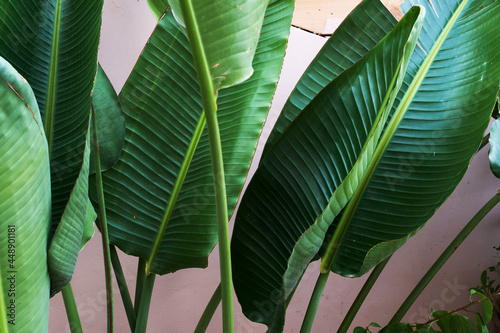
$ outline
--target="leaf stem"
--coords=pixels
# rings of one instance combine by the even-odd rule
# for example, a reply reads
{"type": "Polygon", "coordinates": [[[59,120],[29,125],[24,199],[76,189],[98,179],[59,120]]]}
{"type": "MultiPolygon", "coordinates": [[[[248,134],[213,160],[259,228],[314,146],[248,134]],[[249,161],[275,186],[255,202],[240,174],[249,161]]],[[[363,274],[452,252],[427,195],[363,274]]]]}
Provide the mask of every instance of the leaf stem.
{"type": "Polygon", "coordinates": [[[392,255],[391,255],[375,267],[360,291],[357,296],[343,320],[337,332],[340,333],[346,333],[352,323],[352,322],[359,310],[364,301],[383,270],[390,259],[392,255]]]}
{"type": "Polygon", "coordinates": [[[206,330],[218,306],[221,301],[221,285],[220,282],[211,298],[204,311],[193,333],[204,333],[206,330]]]}
{"type": "Polygon", "coordinates": [[[95,157],[96,184],[98,203],[98,211],[103,251],[106,286],[107,310],[107,332],[112,333],[114,330],[114,320],[113,297],[112,274],[108,232],[107,225],[105,204],[101,168],[99,148],[97,121],[94,109],[92,107],[92,122],[94,139],[95,157]]]}
{"type": "Polygon", "coordinates": [[[136,327],[134,333],[145,333],[146,331],[151,300],[156,274],[151,274],[146,276],[144,281],[143,288],[141,295],[140,305],[138,309],[137,322],[136,327]]]}
{"type": "Polygon", "coordinates": [[[320,273],[315,286],[307,309],[301,328],[300,333],[309,333],[311,330],[318,306],[329,275],[329,272],[325,273],[320,273]]]}
{"type": "Polygon", "coordinates": [[[136,316],[133,305],[124,274],[122,268],[115,246],[110,245],[110,249],[111,261],[120,292],[127,317],[131,331],[134,332],[136,324],[136,316]]]}
{"type": "Polygon", "coordinates": [[[500,202],[500,190],[485,204],[467,224],[443,252],[441,255],[429,269],[415,287],[397,311],[389,323],[390,324],[400,322],[406,313],[414,302],[432,279],[460,245],[488,213],[492,208],[500,202]]]}
{"type": "Polygon", "coordinates": [[[81,333],[83,332],[79,315],[76,303],[72,289],[71,284],[67,284],[62,291],[62,295],[66,311],[71,333],[81,333]]]}
{"type": "Polygon", "coordinates": [[[139,258],[138,263],[137,273],[136,284],[135,292],[134,307],[136,319],[138,316],[138,314],[140,306],[142,295],[143,288],[146,277],[145,269],[146,265],[146,260],[142,258],[139,258]]]}
{"type": "Polygon", "coordinates": [[[201,95],[206,117],[211,153],[215,190],[216,208],[218,224],[219,250],[222,293],[223,331],[225,333],[234,332],[234,325],[232,279],[230,247],[230,238],[229,233],[226,191],[222,151],[217,115],[217,109],[215,93],[213,86],[211,75],[192,4],[190,0],[180,2],[181,10],[185,21],[187,34],[189,38],[195,65],[200,85],[201,95]]]}

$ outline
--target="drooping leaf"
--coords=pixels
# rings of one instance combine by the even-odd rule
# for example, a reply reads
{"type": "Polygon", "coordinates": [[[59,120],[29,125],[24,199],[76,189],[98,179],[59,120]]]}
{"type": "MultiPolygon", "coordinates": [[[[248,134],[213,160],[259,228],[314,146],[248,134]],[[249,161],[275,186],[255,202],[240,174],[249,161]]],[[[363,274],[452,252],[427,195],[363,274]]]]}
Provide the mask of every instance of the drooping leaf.
{"type": "Polygon", "coordinates": [[[60,220],[81,167],[90,107],[90,95],[96,71],[98,47],[103,0],[87,1],[38,0],[3,0],[0,9],[0,55],[9,61],[30,83],[34,91],[42,117],[48,142],[51,165],[52,199],[52,234],[60,220]]]}
{"type": "Polygon", "coordinates": [[[49,234],[51,198],[50,191],[50,174],[48,148],[39,111],[34,94],[29,85],[7,61],[0,56],[0,226],[2,233],[0,240],[1,265],[0,273],[3,296],[0,306],[6,310],[7,322],[8,332],[48,332],[48,320],[50,283],[47,268],[47,239],[49,234]]]}
{"type": "MultiPolygon", "coordinates": [[[[259,38],[264,16],[269,0],[235,0],[217,1],[191,0],[192,5],[203,44],[208,65],[211,69],[214,90],[218,90],[244,81],[252,75],[252,62],[259,38]]],[[[178,0],[170,0],[170,4],[178,23],[183,26],[183,18],[178,0]]],[[[293,2],[289,0],[290,5],[293,2]]]]}
{"type": "Polygon", "coordinates": [[[257,311],[259,303],[266,302],[274,303],[273,308],[259,318],[253,318],[270,326],[270,332],[281,331],[283,326],[284,300],[288,300],[309,263],[320,249],[330,224],[353,195],[373,155],[391,108],[403,81],[406,67],[416,43],[424,15],[417,9],[407,16],[360,61],[340,75],[319,94],[285,131],[269,151],[247,189],[237,215],[232,244],[235,289],[244,312],[248,316],[257,311]],[[355,144],[343,143],[342,138],[345,133],[358,136],[360,142],[355,144]],[[296,243],[279,241],[284,231],[296,239],[296,243]],[[315,166],[308,171],[306,165],[315,166]],[[279,258],[278,262],[269,258],[279,258]],[[258,239],[259,246],[253,243],[258,239]],[[313,221],[313,226],[306,221],[313,221]],[[349,159],[343,162],[346,155],[349,159]]]}
{"type": "MultiPolygon", "coordinates": [[[[217,241],[217,226],[215,217],[214,187],[207,132],[204,128],[199,90],[187,39],[169,11],[159,23],[129,79],[120,94],[120,100],[127,119],[127,128],[124,148],[119,160],[113,168],[103,173],[110,240],[127,253],[147,259],[152,251],[162,220],[168,223],[158,254],[151,268],[151,272],[163,274],[187,267],[206,267],[208,255],[217,241]],[[181,188],[177,200],[169,201],[177,182],[181,188]],[[190,151],[194,153],[189,166],[182,165],[189,156],[190,151]],[[182,181],[182,173],[187,170],[186,178],[182,181]],[[174,208],[166,219],[170,207],[174,208]]],[[[290,27],[293,5],[290,1],[279,0],[271,2],[268,8],[256,54],[253,62],[254,72],[251,78],[241,84],[219,91],[218,96],[218,112],[225,171],[229,214],[233,211],[241,191],[265,120],[270,107],[283,59],[290,27]]]]}
{"type": "Polygon", "coordinates": [[[84,236],[84,232],[89,224],[93,226],[96,216],[95,211],[89,211],[88,186],[90,150],[90,128],[87,133],[86,142],[83,158],[83,164],[67,205],[51,241],[48,252],[48,267],[51,280],[51,297],[63,290],[66,285],[70,282],[74,272],[78,255],[85,241],[84,236]]]}
{"type": "MultiPolygon", "coordinates": [[[[99,131],[99,149],[101,165],[101,170],[104,171],[112,167],[118,159],[123,147],[125,132],[125,119],[116,93],[107,76],[99,64],[92,94],[92,107],[95,111],[97,124],[99,131]]],[[[95,152],[95,148],[92,144],[90,159],[90,174],[95,173],[95,165],[94,160],[95,152]]],[[[93,137],[93,130],[91,126],[91,137],[93,137]]]]}
{"type": "Polygon", "coordinates": [[[500,124],[499,120],[495,120],[490,129],[490,136],[489,140],[490,146],[489,155],[490,167],[493,173],[496,177],[500,178],[500,124]]]}

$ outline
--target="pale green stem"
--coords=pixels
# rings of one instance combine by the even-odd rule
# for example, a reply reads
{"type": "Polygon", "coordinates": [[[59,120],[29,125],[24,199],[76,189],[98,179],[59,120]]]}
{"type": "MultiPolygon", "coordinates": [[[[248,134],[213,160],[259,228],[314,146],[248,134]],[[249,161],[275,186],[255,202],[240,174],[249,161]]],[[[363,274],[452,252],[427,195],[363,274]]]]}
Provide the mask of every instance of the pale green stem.
{"type": "Polygon", "coordinates": [[[320,273],[315,286],[307,309],[301,328],[300,333],[309,333],[312,327],[319,303],[329,275],[329,272],[325,273],[320,273]]]}
{"type": "Polygon", "coordinates": [[[217,109],[215,93],[210,72],[195,15],[193,9],[192,4],[190,0],[180,1],[183,17],[185,21],[187,34],[190,41],[194,61],[200,85],[201,95],[206,117],[211,154],[215,188],[216,209],[218,224],[219,250],[222,292],[223,332],[226,333],[234,332],[233,298],[232,285],[230,242],[228,223],[227,203],[224,172],[221,143],[217,117],[217,109]]]}
{"type": "Polygon", "coordinates": [[[146,276],[143,284],[143,289],[141,295],[140,305],[138,309],[136,328],[134,333],[146,333],[149,312],[151,300],[156,274],[151,274],[146,276]]]}
{"type": "Polygon", "coordinates": [[[450,257],[472,231],[487,214],[488,212],[500,202],[500,193],[498,193],[490,199],[476,214],[460,232],[444,251],[441,255],[421,279],[401,306],[397,311],[389,323],[399,323],[411,306],[428,284],[450,257]]]}
{"type": "Polygon", "coordinates": [[[79,315],[77,307],[72,289],[70,284],[67,284],[62,291],[62,295],[66,311],[71,333],[81,333],[83,332],[79,315]]]}
{"type": "Polygon", "coordinates": [[[92,108],[92,122],[94,138],[95,158],[96,184],[98,203],[98,211],[100,226],[104,261],[106,288],[107,312],[107,329],[108,333],[114,332],[114,321],[113,298],[112,273],[109,243],[104,196],[103,185],[101,170],[101,166],[99,154],[98,133],[95,111],[92,108]]]}
{"type": "Polygon", "coordinates": [[[338,333],[344,333],[348,330],[360,308],[374,284],[377,280],[383,270],[390,259],[392,255],[391,255],[375,267],[360,291],[343,320],[338,330],[338,333]]]}
{"type": "Polygon", "coordinates": [[[204,333],[206,330],[218,306],[221,301],[221,284],[219,284],[206,307],[195,329],[194,333],[204,333]]]}

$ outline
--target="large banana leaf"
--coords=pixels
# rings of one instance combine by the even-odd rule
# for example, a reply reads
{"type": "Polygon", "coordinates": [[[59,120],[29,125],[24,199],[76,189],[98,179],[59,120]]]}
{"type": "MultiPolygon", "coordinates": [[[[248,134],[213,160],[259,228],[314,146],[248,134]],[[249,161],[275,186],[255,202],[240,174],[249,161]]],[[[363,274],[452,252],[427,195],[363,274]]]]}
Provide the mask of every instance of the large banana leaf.
{"type": "MultiPolygon", "coordinates": [[[[0,226],[1,230],[0,245],[0,287],[3,295],[0,306],[6,310],[6,316],[0,319],[0,323],[7,321],[7,332],[48,332],[49,293],[50,283],[47,268],[47,241],[50,224],[50,210],[51,204],[49,159],[47,143],[35,97],[29,85],[6,60],[0,57],[0,226]]],[[[4,330],[6,325],[0,325],[4,330]]]]}
{"type": "MultiPolygon", "coordinates": [[[[190,2],[197,19],[197,24],[204,47],[207,63],[210,68],[214,89],[218,90],[244,81],[252,75],[252,62],[259,38],[262,22],[269,0],[234,0],[216,1],[194,0],[190,2]]],[[[170,0],[169,3],[176,18],[180,25],[184,25],[180,4],[180,0],[170,0]]]]}
{"type": "Polygon", "coordinates": [[[102,6],[103,0],[83,1],[39,0],[3,0],[0,9],[0,55],[7,59],[30,82],[38,102],[48,140],[51,163],[52,203],[52,233],[59,222],[81,167],[90,107],[90,95],[96,70],[102,6]]]}
{"type": "Polygon", "coordinates": [[[360,61],[340,75],[320,93],[284,132],[275,143],[263,161],[247,189],[237,215],[232,244],[235,289],[244,311],[253,320],[267,324],[273,332],[282,330],[286,301],[292,293],[309,262],[319,250],[330,223],[345,205],[355,191],[372,156],[394,101],[403,81],[405,70],[417,40],[424,14],[417,8],[407,16],[360,61]],[[269,312],[256,314],[261,302],[272,302],[269,312]],[[310,226],[307,221],[315,221],[320,227],[312,228],[312,237],[303,235],[310,226]],[[356,135],[359,141],[343,140],[347,135],[356,135]],[[286,242],[280,241],[286,235],[286,242]],[[297,257],[295,250],[301,251],[297,257]],[[355,164],[358,155],[360,162],[355,164]],[[348,181],[341,183],[347,177],[348,181]]]}
{"type": "MultiPolygon", "coordinates": [[[[397,249],[424,224],[458,184],[480,142],[488,122],[498,89],[500,75],[499,50],[499,1],[483,6],[483,1],[449,1],[421,1],[426,10],[426,17],[419,43],[408,67],[408,72],[394,107],[392,120],[383,134],[372,159],[366,168],[353,168],[366,158],[361,152],[373,123],[362,119],[367,116],[361,111],[377,97],[358,88],[359,96],[356,100],[360,114],[345,119],[334,113],[340,128],[337,133],[319,134],[320,127],[308,126],[306,114],[320,104],[325,92],[320,93],[274,143],[249,186],[237,216],[232,245],[235,289],[244,311],[251,319],[271,325],[271,331],[280,325],[286,301],[302,271],[293,271],[299,262],[312,257],[318,248],[320,256],[325,254],[322,245],[334,250],[333,271],[346,276],[362,275],[397,249]],[[329,158],[317,158],[324,145],[333,151],[329,158]],[[347,188],[348,195],[334,197],[339,188],[347,188]],[[330,233],[325,236],[325,228],[331,224],[330,233]],[[345,205],[344,213],[333,219],[345,205]]],[[[366,86],[376,90],[378,75],[387,76],[382,70],[377,75],[359,76],[354,82],[368,79],[366,86]]],[[[345,96],[335,108],[352,102],[345,96]]],[[[344,88],[331,95],[344,94],[344,88]]],[[[345,73],[331,83],[338,82],[345,73]]],[[[326,270],[330,268],[325,259],[326,270]]]]}
{"type": "MultiPolygon", "coordinates": [[[[214,188],[208,137],[205,129],[198,84],[187,39],[171,13],[167,12],[158,25],[120,95],[121,104],[127,117],[125,145],[119,160],[113,168],[103,173],[104,187],[108,218],[110,241],[127,253],[147,259],[152,252],[158,236],[162,237],[158,254],[150,268],[152,272],[162,274],[188,267],[206,267],[208,255],[217,241],[217,224],[215,218],[214,188]],[[166,227],[165,235],[158,235],[162,222],[166,227]],[[171,197],[177,187],[181,189],[177,199],[171,197]]],[[[291,21],[293,3],[285,0],[271,1],[267,10],[258,47],[253,62],[254,72],[250,80],[218,92],[218,114],[224,162],[228,200],[228,211],[232,212],[242,188],[261,130],[269,109],[281,68],[291,21]]]]}

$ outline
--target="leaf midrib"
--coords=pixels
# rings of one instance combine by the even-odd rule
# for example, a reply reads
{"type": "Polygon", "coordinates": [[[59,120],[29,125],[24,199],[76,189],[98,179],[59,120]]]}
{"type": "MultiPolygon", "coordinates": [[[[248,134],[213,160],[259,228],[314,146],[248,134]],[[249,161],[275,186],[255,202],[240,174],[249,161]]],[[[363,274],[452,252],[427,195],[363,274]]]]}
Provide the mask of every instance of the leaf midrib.
{"type": "Polygon", "coordinates": [[[49,160],[51,157],[55,115],[56,91],[59,48],[61,17],[62,0],[57,0],[55,8],[54,23],[51,54],[49,69],[49,74],[47,92],[47,100],[45,114],[45,119],[44,128],[48,144],[49,156],[49,160]]]}

